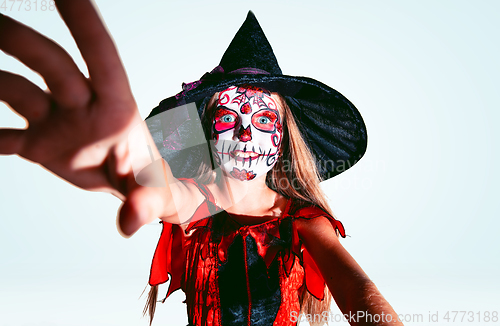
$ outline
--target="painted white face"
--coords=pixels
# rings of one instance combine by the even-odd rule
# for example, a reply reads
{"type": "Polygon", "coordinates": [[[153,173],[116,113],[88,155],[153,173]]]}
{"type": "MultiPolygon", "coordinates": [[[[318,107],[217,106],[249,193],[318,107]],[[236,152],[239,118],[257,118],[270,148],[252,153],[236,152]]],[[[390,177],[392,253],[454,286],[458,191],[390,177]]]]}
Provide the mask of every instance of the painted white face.
{"type": "Polygon", "coordinates": [[[242,181],[249,181],[266,174],[274,165],[278,159],[282,136],[282,125],[276,102],[268,91],[256,87],[248,86],[240,87],[232,86],[220,93],[218,99],[212,127],[212,133],[215,146],[214,157],[216,162],[227,175],[242,181]]]}

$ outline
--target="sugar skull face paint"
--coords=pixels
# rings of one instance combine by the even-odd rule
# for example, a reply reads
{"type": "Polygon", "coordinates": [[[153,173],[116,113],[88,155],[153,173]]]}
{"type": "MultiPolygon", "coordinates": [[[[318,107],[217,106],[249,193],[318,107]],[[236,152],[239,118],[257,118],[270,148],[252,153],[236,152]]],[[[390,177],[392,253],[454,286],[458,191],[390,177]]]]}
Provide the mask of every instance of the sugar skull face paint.
{"type": "Polygon", "coordinates": [[[219,93],[212,128],[212,134],[214,142],[214,157],[218,165],[229,175],[241,181],[249,181],[266,174],[276,163],[279,153],[282,137],[282,126],[280,116],[276,102],[268,91],[250,86],[239,87],[233,86],[219,93]]]}

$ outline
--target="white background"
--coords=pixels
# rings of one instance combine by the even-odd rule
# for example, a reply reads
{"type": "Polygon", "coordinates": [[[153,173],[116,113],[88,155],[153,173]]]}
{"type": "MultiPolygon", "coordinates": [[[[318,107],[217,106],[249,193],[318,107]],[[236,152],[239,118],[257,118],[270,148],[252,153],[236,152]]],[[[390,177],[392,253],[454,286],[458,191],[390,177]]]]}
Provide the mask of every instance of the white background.
{"type": "MultiPolygon", "coordinates": [[[[404,323],[408,325],[444,324],[445,311],[458,310],[480,312],[500,310],[498,275],[500,271],[498,231],[500,227],[498,196],[499,132],[494,127],[500,119],[498,99],[500,7],[497,1],[277,1],[270,3],[256,0],[249,3],[236,1],[103,1],[97,3],[119,49],[143,118],[161,100],[180,91],[180,83],[196,80],[217,65],[224,51],[251,8],[268,36],[284,74],[312,77],[340,91],[358,107],[368,127],[369,142],[366,156],[349,171],[323,184],[336,215],[344,224],[350,236],[342,242],[365,270],[399,314],[422,314],[423,320],[404,323]],[[439,323],[428,322],[429,313],[438,313],[439,323]]],[[[150,262],[160,231],[160,226],[147,225],[130,239],[122,239],[115,228],[115,216],[120,202],[110,195],[85,192],[69,185],[35,165],[13,156],[0,158],[0,325],[147,325],[146,319],[140,317],[146,296],[138,299],[147,282],[150,262]]],[[[17,11],[17,3],[13,10],[1,11],[33,27],[61,44],[84,70],[84,64],[70,35],[55,11],[17,11]]],[[[186,325],[182,294],[178,292],[158,308],[154,325],[186,325]]],[[[14,59],[1,54],[0,68],[24,75],[43,87],[42,79],[14,59]]],[[[25,122],[0,103],[0,126],[23,127],[25,122]]],[[[446,323],[452,325],[480,325],[475,314],[476,322],[446,323]]]]}

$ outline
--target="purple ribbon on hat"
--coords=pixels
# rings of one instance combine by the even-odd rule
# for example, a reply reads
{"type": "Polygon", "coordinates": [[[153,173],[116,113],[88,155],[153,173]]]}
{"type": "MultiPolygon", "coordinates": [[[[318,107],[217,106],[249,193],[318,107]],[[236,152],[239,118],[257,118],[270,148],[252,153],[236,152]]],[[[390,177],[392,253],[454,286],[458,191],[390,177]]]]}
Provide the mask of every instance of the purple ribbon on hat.
{"type": "MultiPolygon", "coordinates": [[[[215,81],[223,79],[224,75],[224,70],[222,66],[218,65],[209,73],[205,73],[199,80],[189,83],[182,83],[182,87],[183,91],[182,91],[175,96],[176,99],[183,97],[185,93],[194,89],[198,87],[202,82],[211,80],[215,81]]],[[[269,75],[270,73],[261,69],[254,68],[248,67],[243,67],[245,68],[240,68],[230,72],[228,74],[254,75],[258,75],[263,74],[269,75]]]]}
{"type": "Polygon", "coordinates": [[[199,86],[202,82],[207,80],[222,79],[220,78],[224,73],[224,70],[221,65],[217,66],[209,73],[208,72],[203,75],[199,80],[189,83],[182,83],[182,87],[183,91],[182,93],[193,90],[194,89],[199,86]],[[212,78],[216,76],[220,77],[219,78],[212,78]]]}

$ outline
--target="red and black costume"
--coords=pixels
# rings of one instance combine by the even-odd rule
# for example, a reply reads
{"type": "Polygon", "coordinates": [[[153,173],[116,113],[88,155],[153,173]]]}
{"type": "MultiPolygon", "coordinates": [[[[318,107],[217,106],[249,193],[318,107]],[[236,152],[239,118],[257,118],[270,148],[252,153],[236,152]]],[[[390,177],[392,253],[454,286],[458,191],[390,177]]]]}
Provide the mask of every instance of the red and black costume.
{"type": "MultiPolygon", "coordinates": [[[[315,205],[299,205],[296,201],[289,199],[282,216],[257,225],[240,225],[225,211],[217,212],[214,199],[208,188],[202,185],[197,185],[206,199],[198,208],[193,217],[193,221],[184,232],[180,226],[164,223],[162,233],[154,255],[150,278],[150,285],[161,284],[171,279],[167,295],[180,288],[185,292],[190,325],[203,326],[217,326],[246,325],[250,326],[271,325],[294,325],[292,311],[300,312],[299,294],[304,288],[318,299],[323,299],[325,283],[318,269],[310,255],[302,245],[294,222],[298,219],[310,219],[322,216],[327,217],[335,229],[345,236],[343,225],[315,205]],[[199,221],[196,216],[210,216],[199,221]]],[[[193,180],[185,181],[197,184],[193,180]]]]}

